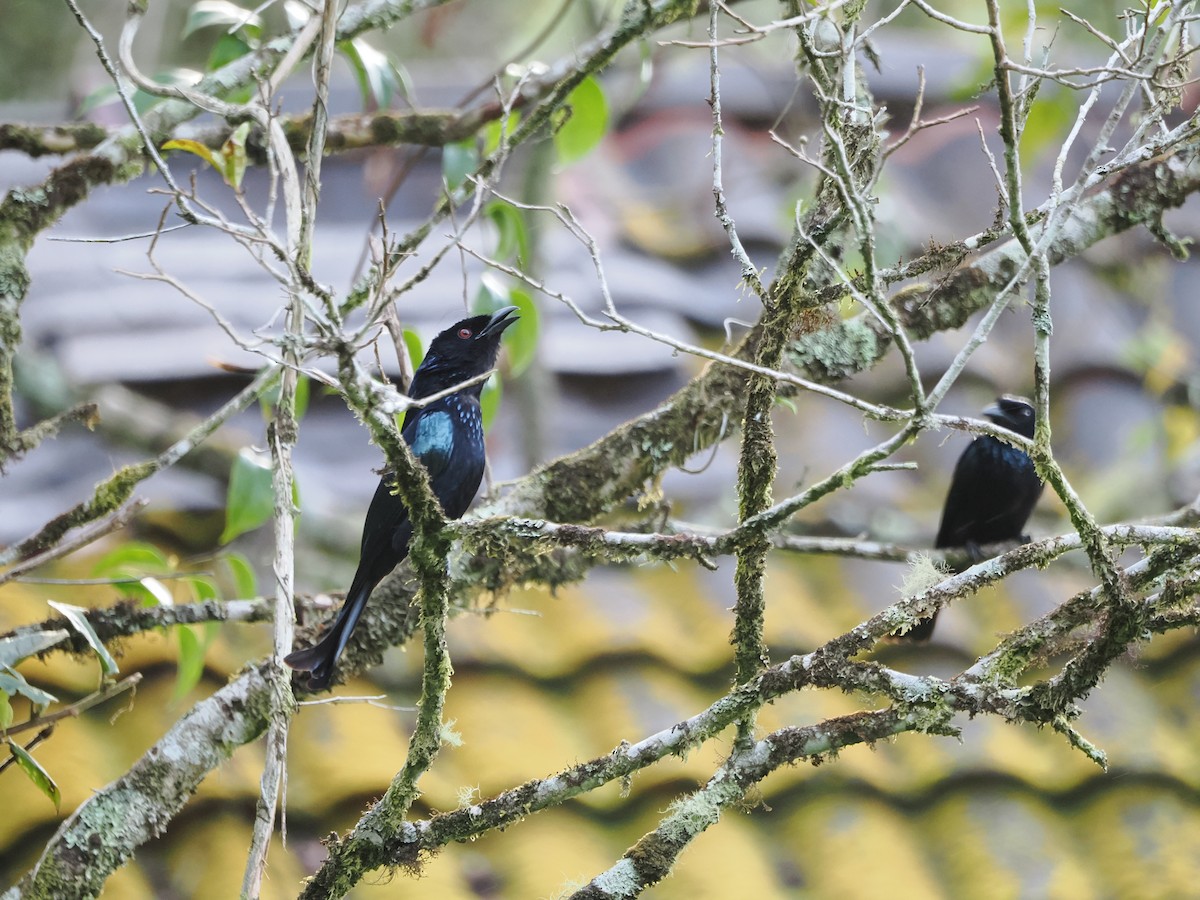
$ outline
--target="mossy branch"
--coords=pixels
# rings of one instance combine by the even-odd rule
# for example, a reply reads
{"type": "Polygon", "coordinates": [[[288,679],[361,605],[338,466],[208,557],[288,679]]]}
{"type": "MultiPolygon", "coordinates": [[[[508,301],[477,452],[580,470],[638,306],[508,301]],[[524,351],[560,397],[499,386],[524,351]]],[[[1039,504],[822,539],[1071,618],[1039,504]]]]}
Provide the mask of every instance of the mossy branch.
{"type": "Polygon", "coordinates": [[[206,775],[229,758],[236,749],[261,737],[269,722],[271,687],[268,674],[261,668],[249,670],[193,708],[121,777],[92,795],[66,819],[48,843],[36,865],[2,898],[97,897],[113,871],[127,861],[138,847],[162,833],[175,815],[182,809],[206,775]]]}

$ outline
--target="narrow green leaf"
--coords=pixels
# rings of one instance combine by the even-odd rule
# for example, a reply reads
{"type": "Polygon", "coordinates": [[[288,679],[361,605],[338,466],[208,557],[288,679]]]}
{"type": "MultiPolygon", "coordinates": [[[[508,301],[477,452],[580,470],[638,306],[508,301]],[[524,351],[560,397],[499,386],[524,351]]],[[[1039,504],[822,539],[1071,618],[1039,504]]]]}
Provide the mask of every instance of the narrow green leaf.
{"type": "Polygon", "coordinates": [[[414,371],[421,363],[424,357],[424,349],[420,339],[416,332],[410,329],[403,329],[402,334],[404,344],[414,371]]]}
{"type": "Polygon", "coordinates": [[[55,702],[57,698],[48,692],[29,684],[21,674],[7,666],[0,665],[0,690],[11,696],[20,694],[28,698],[38,712],[55,702]]]}
{"type": "Polygon", "coordinates": [[[124,576],[135,577],[147,571],[162,574],[171,571],[172,567],[167,557],[154,545],[144,542],[133,541],[120,545],[97,562],[93,570],[94,577],[117,577],[124,576]]]}
{"type": "Polygon", "coordinates": [[[494,256],[501,261],[508,261],[514,258],[519,268],[528,266],[530,258],[530,242],[525,220],[520,210],[505,201],[493,200],[484,208],[484,214],[493,224],[497,231],[497,242],[494,256]]]}
{"type": "MultiPolygon", "coordinates": [[[[81,102],[76,114],[81,117],[98,108],[117,102],[120,98],[116,88],[110,84],[105,84],[88,94],[81,102]]],[[[193,69],[175,68],[152,76],[152,80],[160,84],[169,85],[194,85],[202,76],[193,69]]],[[[159,102],[160,98],[139,89],[133,93],[132,98],[135,108],[139,113],[143,113],[159,102]]]]}
{"type": "Polygon", "coordinates": [[[252,599],[258,594],[256,577],[252,567],[247,559],[243,554],[235,552],[227,552],[223,558],[234,581],[235,595],[238,599],[252,599]]]}
{"type": "MultiPolygon", "coordinates": [[[[310,379],[305,376],[301,376],[297,379],[295,397],[295,415],[298,421],[307,412],[311,391],[310,379]]],[[[278,405],[281,394],[281,384],[277,381],[265,389],[258,400],[264,416],[269,421],[273,416],[273,410],[278,405]]]]}
{"type": "Polygon", "coordinates": [[[14,715],[8,694],[4,691],[0,691],[0,731],[7,730],[13,721],[14,715]]]}
{"type": "Polygon", "coordinates": [[[607,130],[608,116],[607,102],[598,81],[589,76],[576,87],[567,97],[565,103],[569,111],[564,117],[554,133],[554,143],[560,164],[568,165],[584,157],[596,147],[607,130]]]}
{"type": "Polygon", "coordinates": [[[263,525],[271,516],[274,506],[271,468],[259,454],[245,447],[239,454],[233,465],[227,494],[226,525],[219,542],[225,544],[242,534],[263,525]]]}
{"type": "Polygon", "coordinates": [[[173,139],[163,143],[160,149],[165,151],[178,150],[197,156],[209,163],[212,167],[223,174],[223,164],[219,157],[203,144],[192,139],[173,139]]]}
{"type": "Polygon", "coordinates": [[[220,592],[216,583],[211,577],[204,575],[187,576],[183,581],[188,585],[191,590],[194,602],[204,602],[220,599],[220,592]]]}
{"type": "Polygon", "coordinates": [[[507,349],[509,366],[507,371],[516,377],[528,368],[535,356],[540,327],[540,314],[533,298],[526,290],[514,288],[509,291],[509,302],[519,308],[519,322],[505,331],[502,340],[507,349]]]}
{"type": "Polygon", "coordinates": [[[203,675],[207,642],[202,643],[190,626],[180,625],[175,628],[179,646],[179,655],[176,680],[173,698],[176,701],[180,700],[196,687],[203,675]]]}
{"type": "Polygon", "coordinates": [[[479,164],[479,155],[475,139],[471,138],[466,140],[444,146],[442,152],[442,174],[447,189],[452,192],[461,187],[468,175],[476,170],[479,164]]]}
{"type": "Polygon", "coordinates": [[[499,374],[495,374],[484,384],[481,394],[480,401],[483,424],[485,431],[489,428],[497,413],[501,402],[503,392],[501,379],[499,374]]]}
{"type": "Polygon", "coordinates": [[[40,653],[50,648],[69,637],[69,632],[62,628],[43,632],[27,634],[15,637],[0,639],[0,666],[14,666],[23,659],[40,653]]]}
{"type": "Polygon", "coordinates": [[[484,155],[490,155],[498,149],[502,135],[511,136],[520,122],[520,115],[518,111],[509,112],[508,117],[488,123],[484,130],[484,155]]]}
{"type": "Polygon", "coordinates": [[[502,338],[503,344],[508,350],[510,370],[514,376],[524,371],[534,358],[540,325],[540,317],[532,296],[526,291],[511,287],[492,272],[485,272],[480,278],[480,287],[473,307],[476,314],[489,314],[505,306],[514,305],[518,307],[520,320],[516,325],[506,330],[502,338]]]}
{"type": "Polygon", "coordinates": [[[94,110],[107,105],[118,99],[118,93],[115,85],[110,82],[106,82],[90,92],[82,99],[76,110],[76,116],[83,119],[94,110]]]}
{"type": "Polygon", "coordinates": [[[511,291],[508,285],[497,275],[491,271],[485,271],[480,277],[480,286],[473,305],[474,314],[491,314],[505,306],[510,305],[511,291]]]}
{"type": "Polygon", "coordinates": [[[339,43],[338,48],[351,67],[359,86],[364,108],[374,105],[382,109],[389,108],[397,94],[404,92],[406,79],[402,69],[386,54],[373,47],[360,37],[353,40],[339,43]]]}
{"type": "Polygon", "coordinates": [[[302,418],[307,411],[310,399],[311,391],[311,382],[308,377],[302,376],[297,381],[296,387],[295,404],[295,415],[298,420],[302,418]]]}
{"type": "Polygon", "coordinates": [[[227,33],[220,36],[207,57],[205,67],[206,72],[213,72],[232,62],[245,56],[257,48],[258,41],[248,41],[238,34],[231,34],[227,33]]]}
{"type": "Polygon", "coordinates": [[[61,794],[55,782],[45,770],[25,749],[15,742],[9,741],[9,748],[19,767],[30,779],[37,788],[54,803],[57,811],[61,805],[61,794]]]}
{"type": "Polygon", "coordinates": [[[204,28],[219,27],[228,31],[237,30],[251,36],[261,35],[262,23],[261,17],[251,11],[226,0],[196,0],[189,7],[182,34],[183,39],[204,28]]]}
{"type": "Polygon", "coordinates": [[[1040,160],[1044,151],[1059,140],[1063,122],[1074,118],[1076,103],[1075,92],[1054,84],[1042,86],[1029,109],[1019,138],[1023,165],[1032,169],[1034,160],[1040,160]]]}
{"type": "Polygon", "coordinates": [[[8,748],[17,761],[17,767],[27,775],[37,789],[47,796],[54,805],[54,809],[59,809],[62,804],[62,795],[47,770],[42,768],[42,764],[29,755],[29,751],[24,748],[14,740],[9,740],[8,748]]]}
{"type": "Polygon", "coordinates": [[[86,641],[96,654],[99,659],[104,678],[117,673],[119,669],[113,658],[86,617],[86,610],[80,607],[65,603],[48,600],[48,605],[65,617],[72,626],[86,641]]]}
{"type": "Polygon", "coordinates": [[[245,145],[251,126],[250,122],[244,122],[237,127],[223,144],[220,152],[222,163],[221,172],[224,179],[228,185],[236,190],[240,190],[247,164],[245,145]]]}
{"type": "Polygon", "coordinates": [[[138,583],[143,592],[143,604],[149,606],[174,606],[174,598],[171,592],[162,581],[152,577],[143,577],[138,583]]]}

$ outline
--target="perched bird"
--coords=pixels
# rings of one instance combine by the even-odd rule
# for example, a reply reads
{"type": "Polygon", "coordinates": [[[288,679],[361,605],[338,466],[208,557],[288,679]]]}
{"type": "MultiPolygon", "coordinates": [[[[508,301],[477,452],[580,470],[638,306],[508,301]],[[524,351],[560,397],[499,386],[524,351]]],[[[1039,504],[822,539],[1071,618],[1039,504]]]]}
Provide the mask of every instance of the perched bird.
{"type": "MultiPolygon", "coordinates": [[[[1026,453],[991,436],[983,435],[974,438],[957,462],[945,503],[935,545],[939,549],[964,547],[976,561],[983,559],[979,545],[1014,540],[1029,541],[1022,531],[1043,489],[1032,461],[1026,453]]],[[[999,426],[1031,440],[1034,434],[1035,418],[1033,406],[1023,398],[1005,395],[983,411],[983,415],[999,426]]],[[[937,612],[898,637],[916,640],[927,640],[932,636],[937,612]]]]}
{"type": "MultiPolygon", "coordinates": [[[[456,519],[463,515],[477,492],[485,467],[485,449],[480,405],[481,381],[406,413],[400,435],[427,470],[433,490],[447,518],[456,519]]],[[[413,529],[404,502],[393,493],[392,475],[385,472],[372,500],[364,522],[359,564],[344,603],[330,631],[314,646],[288,654],[284,661],[292,668],[310,673],[307,684],[312,691],[328,687],[336,664],[375,586],[406,557],[413,529]]],[[[516,306],[508,306],[492,314],[463,319],[435,336],[407,391],[411,398],[420,399],[434,395],[490,370],[495,364],[503,331],[515,322],[516,306]]]]}

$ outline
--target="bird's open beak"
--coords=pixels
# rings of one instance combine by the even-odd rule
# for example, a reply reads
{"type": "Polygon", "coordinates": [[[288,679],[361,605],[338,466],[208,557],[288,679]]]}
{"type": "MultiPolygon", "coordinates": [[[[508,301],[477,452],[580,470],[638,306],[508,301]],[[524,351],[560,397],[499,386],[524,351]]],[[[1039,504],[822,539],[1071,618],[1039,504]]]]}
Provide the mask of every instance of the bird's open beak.
{"type": "Polygon", "coordinates": [[[500,335],[504,329],[519,319],[515,314],[518,310],[518,306],[508,306],[502,308],[494,313],[487,324],[476,337],[477,340],[500,335]]]}

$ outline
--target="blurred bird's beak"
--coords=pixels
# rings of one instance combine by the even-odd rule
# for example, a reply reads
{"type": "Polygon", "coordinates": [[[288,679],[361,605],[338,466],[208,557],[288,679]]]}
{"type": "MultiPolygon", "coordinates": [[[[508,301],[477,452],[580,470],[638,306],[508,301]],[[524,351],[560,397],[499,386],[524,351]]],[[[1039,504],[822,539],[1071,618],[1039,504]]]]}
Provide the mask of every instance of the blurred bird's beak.
{"type": "Polygon", "coordinates": [[[475,338],[479,340],[494,336],[498,336],[510,325],[516,322],[518,318],[515,314],[518,310],[518,306],[508,306],[502,308],[494,313],[487,324],[475,338]]]}
{"type": "Polygon", "coordinates": [[[998,419],[1006,421],[1008,417],[998,402],[996,402],[983,409],[981,414],[985,417],[994,421],[998,419]]]}

